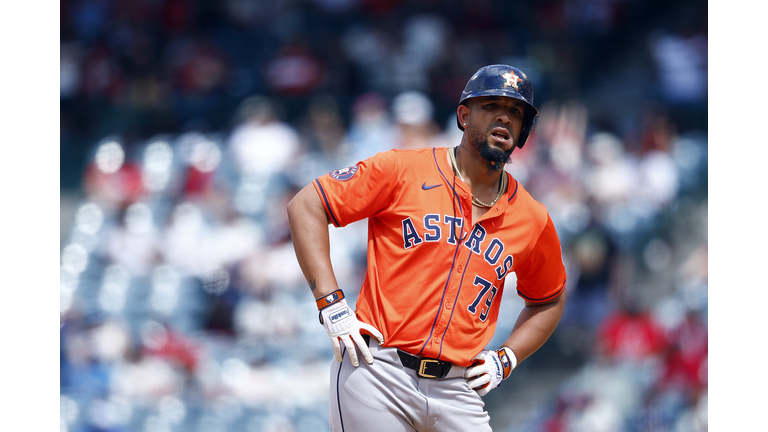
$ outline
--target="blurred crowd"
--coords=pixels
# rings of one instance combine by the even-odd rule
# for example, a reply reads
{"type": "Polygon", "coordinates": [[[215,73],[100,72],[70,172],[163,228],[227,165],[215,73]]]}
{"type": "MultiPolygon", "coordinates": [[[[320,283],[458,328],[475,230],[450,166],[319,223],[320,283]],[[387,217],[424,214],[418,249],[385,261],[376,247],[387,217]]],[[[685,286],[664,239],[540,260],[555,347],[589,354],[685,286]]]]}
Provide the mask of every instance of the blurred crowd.
{"type": "MultiPolygon", "coordinates": [[[[327,380],[332,351],[293,251],[284,207],[297,191],[316,177],[389,149],[458,145],[461,134],[455,125],[456,100],[471,73],[489,63],[509,63],[526,71],[534,84],[540,115],[527,146],[514,154],[506,169],[548,208],[560,236],[568,277],[566,314],[549,343],[520,366],[520,374],[566,369],[570,376],[520,421],[496,428],[510,432],[707,431],[707,267],[706,5],[683,1],[588,0],[532,2],[459,2],[376,0],[188,1],[166,0],[69,0],[61,2],[61,172],[73,171],[79,194],[61,238],[61,431],[199,431],[327,431],[327,380]]],[[[341,287],[354,300],[365,270],[366,222],[331,230],[332,259],[341,287]]],[[[510,275],[496,334],[508,333],[523,301],[513,295],[514,275],[510,275]]],[[[501,396],[525,389],[506,386],[495,391],[501,396]]]]}

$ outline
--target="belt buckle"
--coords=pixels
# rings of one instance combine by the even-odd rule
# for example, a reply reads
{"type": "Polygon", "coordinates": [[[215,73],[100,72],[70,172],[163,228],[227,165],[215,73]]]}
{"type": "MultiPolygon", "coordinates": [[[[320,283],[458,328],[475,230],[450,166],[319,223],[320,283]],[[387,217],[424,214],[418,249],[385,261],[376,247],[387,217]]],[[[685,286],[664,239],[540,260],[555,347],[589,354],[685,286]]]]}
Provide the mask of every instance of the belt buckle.
{"type": "Polygon", "coordinates": [[[438,376],[434,375],[430,375],[425,373],[425,369],[426,369],[428,363],[439,363],[439,360],[431,359],[421,359],[420,361],[420,365],[418,373],[418,375],[424,378],[438,378],[438,376]]]}

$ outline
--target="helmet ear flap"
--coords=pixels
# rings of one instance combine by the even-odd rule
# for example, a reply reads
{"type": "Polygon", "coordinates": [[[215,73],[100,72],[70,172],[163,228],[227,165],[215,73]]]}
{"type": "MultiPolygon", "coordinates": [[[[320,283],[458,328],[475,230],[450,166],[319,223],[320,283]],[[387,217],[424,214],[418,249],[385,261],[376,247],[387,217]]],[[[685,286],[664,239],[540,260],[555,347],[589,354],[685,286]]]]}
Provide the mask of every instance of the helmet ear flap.
{"type": "Polygon", "coordinates": [[[535,114],[528,120],[527,118],[524,122],[523,128],[521,129],[520,136],[516,145],[518,148],[522,149],[527,140],[532,129],[536,119],[535,114]]]}

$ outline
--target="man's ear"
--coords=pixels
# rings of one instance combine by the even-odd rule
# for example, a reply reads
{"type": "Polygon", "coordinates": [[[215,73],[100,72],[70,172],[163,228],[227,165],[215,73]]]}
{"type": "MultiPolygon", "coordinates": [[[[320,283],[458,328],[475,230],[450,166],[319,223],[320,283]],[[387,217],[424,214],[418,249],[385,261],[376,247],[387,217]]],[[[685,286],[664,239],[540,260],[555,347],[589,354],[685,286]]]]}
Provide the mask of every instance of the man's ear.
{"type": "Polygon", "coordinates": [[[465,127],[468,125],[468,121],[470,110],[466,105],[459,105],[457,109],[457,117],[462,126],[465,127]]]}

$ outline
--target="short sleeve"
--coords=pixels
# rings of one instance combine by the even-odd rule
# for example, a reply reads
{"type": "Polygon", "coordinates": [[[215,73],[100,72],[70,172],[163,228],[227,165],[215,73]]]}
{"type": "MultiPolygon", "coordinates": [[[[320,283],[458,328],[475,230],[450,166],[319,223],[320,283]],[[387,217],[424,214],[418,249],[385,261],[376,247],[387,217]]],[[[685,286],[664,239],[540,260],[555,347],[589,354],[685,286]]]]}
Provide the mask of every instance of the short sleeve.
{"type": "Polygon", "coordinates": [[[396,198],[398,179],[398,172],[397,155],[393,150],[379,153],[353,166],[333,171],[314,180],[313,184],[334,226],[343,227],[353,222],[367,218],[389,208],[396,198]]]}
{"type": "Polygon", "coordinates": [[[553,298],[560,294],[565,287],[566,277],[560,243],[553,222],[547,214],[547,222],[529,256],[521,266],[516,269],[518,295],[530,302],[544,302],[553,298]]]}

